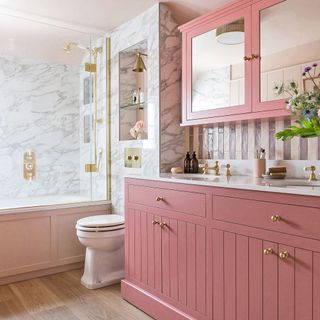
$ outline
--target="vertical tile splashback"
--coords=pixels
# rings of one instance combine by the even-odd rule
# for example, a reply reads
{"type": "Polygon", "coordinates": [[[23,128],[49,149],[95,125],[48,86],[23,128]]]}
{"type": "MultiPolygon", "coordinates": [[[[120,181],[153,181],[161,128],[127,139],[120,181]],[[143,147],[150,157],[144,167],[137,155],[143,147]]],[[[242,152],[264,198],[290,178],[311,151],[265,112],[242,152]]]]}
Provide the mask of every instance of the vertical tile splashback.
{"type": "Polygon", "coordinates": [[[255,155],[256,150],[262,148],[266,149],[266,155],[268,160],[320,160],[320,138],[311,138],[307,139],[297,138],[283,142],[278,140],[274,137],[275,133],[292,124],[293,120],[288,117],[283,119],[261,119],[209,125],[210,126],[199,126],[189,127],[186,136],[186,149],[192,151],[196,151],[200,159],[231,159],[243,160],[252,159],[255,155]]]}

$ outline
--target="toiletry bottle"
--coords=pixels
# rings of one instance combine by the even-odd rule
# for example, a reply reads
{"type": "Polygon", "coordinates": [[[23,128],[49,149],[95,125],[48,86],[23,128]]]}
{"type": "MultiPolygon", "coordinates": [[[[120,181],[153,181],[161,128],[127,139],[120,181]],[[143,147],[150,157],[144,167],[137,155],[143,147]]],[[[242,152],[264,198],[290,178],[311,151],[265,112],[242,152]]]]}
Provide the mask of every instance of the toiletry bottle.
{"type": "Polygon", "coordinates": [[[133,90],[132,95],[132,103],[135,104],[137,103],[137,91],[135,90],[133,90]]]}
{"type": "Polygon", "coordinates": [[[198,165],[198,160],[196,156],[196,152],[194,151],[193,151],[191,160],[190,165],[190,172],[193,173],[198,173],[199,163],[198,165]]]}
{"type": "Polygon", "coordinates": [[[139,87],[140,92],[139,93],[139,103],[144,103],[144,99],[145,101],[144,97],[144,93],[142,89],[140,88],[139,87]]]}
{"type": "Polygon", "coordinates": [[[191,163],[190,153],[188,152],[187,151],[186,156],[184,162],[184,173],[190,173],[190,169],[191,163]]]}
{"type": "Polygon", "coordinates": [[[137,99],[137,103],[140,104],[141,102],[140,98],[141,96],[141,88],[138,88],[137,99]]]}

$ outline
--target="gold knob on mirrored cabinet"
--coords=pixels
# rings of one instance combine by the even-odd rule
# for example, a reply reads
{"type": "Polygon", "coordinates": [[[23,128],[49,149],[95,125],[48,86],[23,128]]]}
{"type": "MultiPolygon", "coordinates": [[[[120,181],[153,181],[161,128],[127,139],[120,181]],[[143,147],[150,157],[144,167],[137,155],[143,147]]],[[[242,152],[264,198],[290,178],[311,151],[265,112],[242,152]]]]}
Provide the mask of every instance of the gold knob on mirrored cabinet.
{"type": "Polygon", "coordinates": [[[280,219],[282,218],[278,215],[272,215],[271,218],[272,221],[275,222],[282,220],[280,219]]]}
{"type": "Polygon", "coordinates": [[[254,60],[260,58],[260,56],[256,54],[252,54],[251,56],[251,60],[254,60]]]}
{"type": "Polygon", "coordinates": [[[263,251],[265,255],[269,255],[273,253],[273,249],[269,248],[265,248],[267,249],[263,249],[265,250],[263,251]]]}
{"type": "Polygon", "coordinates": [[[287,259],[288,259],[289,255],[290,254],[286,251],[281,252],[279,254],[279,258],[284,260],[287,259]]]}
{"type": "Polygon", "coordinates": [[[152,223],[153,225],[160,224],[160,222],[156,220],[153,220],[152,223]]]}
{"type": "Polygon", "coordinates": [[[156,197],[156,201],[160,202],[158,201],[163,201],[164,200],[163,197],[158,196],[156,197]]]}

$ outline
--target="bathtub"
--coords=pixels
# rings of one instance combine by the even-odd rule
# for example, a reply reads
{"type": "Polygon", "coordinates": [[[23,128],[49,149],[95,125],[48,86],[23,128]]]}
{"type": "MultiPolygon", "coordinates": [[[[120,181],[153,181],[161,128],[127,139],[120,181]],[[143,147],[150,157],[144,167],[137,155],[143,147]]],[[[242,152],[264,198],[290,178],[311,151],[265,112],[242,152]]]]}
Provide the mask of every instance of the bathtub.
{"type": "Polygon", "coordinates": [[[78,195],[74,194],[68,195],[53,195],[33,197],[24,198],[8,199],[0,199],[0,213],[1,215],[1,210],[21,208],[40,206],[47,206],[65,204],[71,204],[83,202],[90,202],[90,198],[88,197],[78,195]]]}
{"type": "Polygon", "coordinates": [[[111,205],[109,201],[89,202],[87,198],[74,195],[68,195],[64,196],[50,196],[11,200],[0,200],[0,285],[17,281],[64,271],[79,268],[83,265],[85,249],[79,242],[76,235],[75,224],[78,219],[91,215],[97,215],[111,213],[111,205]]]}

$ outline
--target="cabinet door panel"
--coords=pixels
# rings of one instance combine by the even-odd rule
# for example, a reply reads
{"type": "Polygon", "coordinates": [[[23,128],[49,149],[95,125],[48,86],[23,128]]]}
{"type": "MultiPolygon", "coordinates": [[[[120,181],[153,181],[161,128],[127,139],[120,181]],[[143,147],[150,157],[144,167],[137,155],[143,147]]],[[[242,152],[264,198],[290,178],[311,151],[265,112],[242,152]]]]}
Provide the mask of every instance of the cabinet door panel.
{"type": "Polygon", "coordinates": [[[294,319],[294,264],[295,260],[294,253],[294,248],[292,247],[280,244],[279,247],[279,252],[288,251],[290,255],[288,259],[284,261],[280,260],[279,263],[279,320],[290,320],[294,319]]]}
{"type": "Polygon", "coordinates": [[[146,284],[148,283],[148,246],[143,244],[148,244],[148,217],[147,213],[143,212],[141,212],[141,225],[140,229],[141,233],[141,281],[146,284]]]}
{"type": "Polygon", "coordinates": [[[220,230],[213,230],[212,239],[213,261],[213,319],[224,319],[224,303],[225,303],[224,299],[225,295],[224,290],[224,250],[223,246],[224,236],[224,232],[220,230]]]}
{"type": "MultiPolygon", "coordinates": [[[[249,269],[249,302],[248,300],[249,308],[249,319],[262,320],[263,287],[262,289],[263,275],[262,271],[263,269],[263,263],[262,258],[263,244],[260,239],[248,238],[249,246],[249,251],[248,255],[249,263],[248,261],[249,269]]],[[[241,294],[241,292],[238,293],[241,294]]]]}
{"type": "Polygon", "coordinates": [[[263,249],[272,249],[273,253],[269,255],[263,255],[263,281],[262,285],[263,299],[263,319],[277,319],[278,307],[278,257],[276,254],[278,251],[278,246],[274,243],[263,241],[263,249]]]}
{"type": "MultiPolygon", "coordinates": [[[[295,294],[295,319],[304,320],[308,320],[312,319],[312,307],[313,309],[312,300],[312,296],[313,292],[312,290],[313,274],[312,276],[313,268],[313,262],[312,264],[313,255],[311,251],[304,250],[300,249],[295,249],[295,257],[294,255],[295,263],[295,276],[294,280],[295,286],[294,290],[295,294]]],[[[316,319],[318,319],[319,315],[318,316],[316,319]]]]}
{"type": "Polygon", "coordinates": [[[170,233],[169,231],[170,239],[170,256],[169,258],[171,262],[169,268],[170,266],[170,297],[177,301],[179,300],[179,289],[178,285],[179,281],[178,264],[178,258],[177,260],[178,254],[178,224],[177,220],[173,219],[170,219],[170,233]]]}
{"type": "Polygon", "coordinates": [[[250,61],[244,61],[243,56],[251,56],[251,9],[249,6],[242,9],[201,25],[189,32],[183,40],[187,42],[183,50],[187,51],[183,54],[183,65],[185,66],[183,80],[183,93],[185,96],[183,100],[185,110],[183,113],[183,123],[196,120],[207,124],[209,120],[214,121],[218,117],[221,122],[224,116],[236,115],[251,112],[251,65],[250,61]],[[244,38],[245,39],[232,46],[220,43],[219,37],[220,32],[225,33],[222,29],[227,30],[234,27],[242,20],[244,38]]]}
{"type": "MultiPolygon", "coordinates": [[[[162,247],[161,238],[162,234],[161,233],[161,229],[157,223],[155,226],[154,224],[154,259],[155,279],[155,289],[160,292],[162,292],[162,256],[161,258],[162,252],[162,247]]],[[[154,219],[156,221],[161,221],[161,217],[155,214],[154,219]]]]}
{"type": "Polygon", "coordinates": [[[320,253],[293,247],[285,244],[280,244],[220,230],[212,230],[213,270],[213,295],[212,304],[214,320],[225,319],[248,319],[263,320],[268,319],[289,320],[296,319],[303,320],[320,319],[320,309],[319,305],[320,299],[320,253]],[[289,257],[281,259],[279,256],[281,252],[289,252],[289,257]],[[269,254],[264,253],[264,249],[269,249],[269,254]]]}
{"type": "Polygon", "coordinates": [[[225,295],[228,299],[225,299],[225,320],[236,320],[236,235],[232,233],[224,233],[224,252],[227,254],[224,254],[224,275],[225,295]]]}
{"type": "Polygon", "coordinates": [[[142,249],[141,244],[142,246],[141,239],[141,212],[139,211],[135,211],[134,218],[134,234],[135,232],[134,241],[134,278],[139,281],[141,281],[141,267],[142,253],[142,249]]]}
{"type": "Polygon", "coordinates": [[[319,318],[320,316],[320,253],[315,252],[313,255],[313,318],[314,320],[319,318]]]}
{"type": "Polygon", "coordinates": [[[247,320],[249,317],[249,305],[248,301],[249,291],[249,249],[248,251],[249,245],[248,238],[244,236],[240,235],[236,235],[236,243],[237,247],[236,254],[236,287],[242,290],[236,290],[236,299],[237,303],[236,305],[237,309],[236,310],[237,320],[247,320]]]}
{"type": "Polygon", "coordinates": [[[153,215],[151,214],[147,214],[147,242],[143,244],[145,244],[147,248],[147,282],[146,284],[152,288],[156,287],[155,286],[155,260],[154,239],[154,226],[152,223],[154,219],[153,215]]]}
{"type": "Polygon", "coordinates": [[[178,221],[178,231],[177,229],[178,237],[178,256],[177,254],[178,260],[177,259],[178,269],[178,288],[179,302],[182,304],[186,305],[187,303],[187,286],[186,288],[187,280],[187,263],[186,265],[187,257],[187,244],[186,240],[187,238],[187,234],[186,223],[182,221],[178,221]]]}
{"type": "Polygon", "coordinates": [[[127,245],[126,260],[126,277],[136,283],[140,282],[144,288],[150,287],[153,293],[156,292],[168,301],[173,301],[178,305],[182,306],[184,311],[199,319],[205,319],[209,313],[210,300],[208,300],[208,287],[207,282],[208,266],[206,252],[206,244],[207,238],[206,227],[198,224],[170,218],[169,216],[162,216],[152,213],[152,209],[144,211],[129,208],[131,209],[127,209],[126,222],[127,229],[126,240],[127,245]]]}

